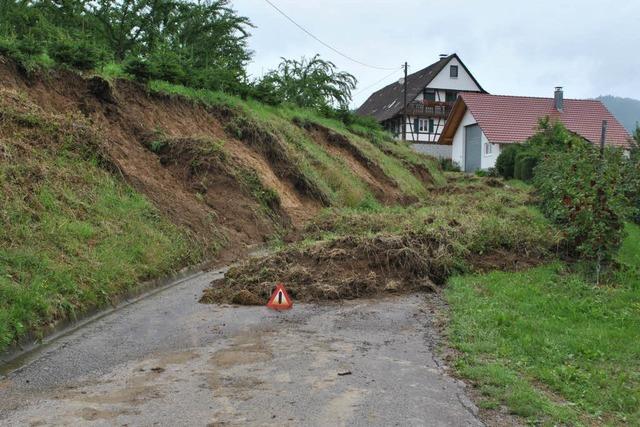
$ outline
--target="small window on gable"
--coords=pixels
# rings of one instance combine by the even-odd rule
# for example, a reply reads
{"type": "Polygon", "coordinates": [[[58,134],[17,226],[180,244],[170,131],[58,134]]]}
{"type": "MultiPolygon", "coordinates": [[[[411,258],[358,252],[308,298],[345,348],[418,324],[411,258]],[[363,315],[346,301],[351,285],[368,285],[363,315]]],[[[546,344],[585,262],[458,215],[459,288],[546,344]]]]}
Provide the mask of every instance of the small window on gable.
{"type": "Polygon", "coordinates": [[[487,155],[491,155],[492,153],[492,144],[488,143],[485,143],[484,146],[485,147],[484,154],[487,155]]]}
{"type": "Polygon", "coordinates": [[[457,78],[458,76],[458,66],[456,65],[451,65],[450,68],[450,77],[453,78],[457,78]]]}

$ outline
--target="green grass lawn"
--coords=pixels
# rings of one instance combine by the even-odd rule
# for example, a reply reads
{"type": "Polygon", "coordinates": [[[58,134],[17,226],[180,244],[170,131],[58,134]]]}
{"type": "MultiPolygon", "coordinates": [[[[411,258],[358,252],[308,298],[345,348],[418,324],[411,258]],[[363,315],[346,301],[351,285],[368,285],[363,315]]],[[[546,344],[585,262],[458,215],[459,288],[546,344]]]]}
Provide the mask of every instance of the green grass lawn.
{"type": "Polygon", "coordinates": [[[478,385],[482,398],[480,406],[490,408],[506,405],[514,413],[532,422],[547,425],[565,424],[574,425],[640,425],[640,227],[630,224],[627,229],[629,234],[617,258],[624,266],[607,285],[596,286],[558,263],[516,273],[494,272],[489,274],[460,276],[451,279],[445,295],[450,305],[451,319],[449,337],[452,346],[460,352],[455,362],[458,372],[478,385]]]}

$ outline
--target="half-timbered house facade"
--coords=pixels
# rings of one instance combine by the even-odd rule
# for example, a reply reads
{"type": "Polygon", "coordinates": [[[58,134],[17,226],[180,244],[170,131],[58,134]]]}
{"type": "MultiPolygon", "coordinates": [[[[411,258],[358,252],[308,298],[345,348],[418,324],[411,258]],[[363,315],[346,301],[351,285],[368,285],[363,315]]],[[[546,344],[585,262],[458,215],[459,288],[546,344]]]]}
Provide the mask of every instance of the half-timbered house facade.
{"type": "MultiPolygon", "coordinates": [[[[456,54],[444,55],[435,63],[407,76],[407,106],[404,138],[408,141],[420,144],[437,142],[444,127],[446,120],[457,97],[459,92],[485,92],[464,64],[456,54]]],[[[357,110],[357,114],[365,116],[372,116],[398,139],[403,138],[404,96],[405,81],[401,80],[385,87],[372,94],[357,110]]]]}

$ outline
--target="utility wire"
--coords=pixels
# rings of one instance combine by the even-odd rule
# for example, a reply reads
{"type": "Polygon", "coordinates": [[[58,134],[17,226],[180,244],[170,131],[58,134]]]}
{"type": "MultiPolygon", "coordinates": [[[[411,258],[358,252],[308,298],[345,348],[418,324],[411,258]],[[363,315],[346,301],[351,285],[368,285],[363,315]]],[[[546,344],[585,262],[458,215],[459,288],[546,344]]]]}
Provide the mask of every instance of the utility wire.
{"type": "Polygon", "coordinates": [[[385,80],[395,74],[403,68],[398,68],[393,71],[379,80],[359,90],[359,91],[352,95],[352,97],[355,97],[374,86],[385,80]]]}
{"type": "Polygon", "coordinates": [[[269,0],[265,0],[266,4],[267,3],[288,20],[304,32],[315,40],[339,55],[353,62],[361,65],[367,67],[380,70],[395,70],[395,68],[389,68],[381,67],[370,65],[355,59],[345,54],[340,51],[317,37],[294,20],[290,17],[273,3],[269,0]]]}

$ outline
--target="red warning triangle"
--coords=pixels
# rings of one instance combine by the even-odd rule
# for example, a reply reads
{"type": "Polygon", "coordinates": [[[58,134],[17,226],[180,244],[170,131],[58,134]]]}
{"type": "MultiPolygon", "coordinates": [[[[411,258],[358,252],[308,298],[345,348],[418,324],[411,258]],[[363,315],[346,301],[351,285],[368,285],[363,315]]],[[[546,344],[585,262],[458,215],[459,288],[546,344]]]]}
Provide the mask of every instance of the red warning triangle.
{"type": "Polygon", "coordinates": [[[277,310],[284,310],[292,308],[293,303],[286,290],[281,283],[277,284],[275,289],[267,304],[267,307],[277,310]]]}

